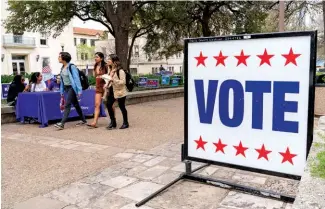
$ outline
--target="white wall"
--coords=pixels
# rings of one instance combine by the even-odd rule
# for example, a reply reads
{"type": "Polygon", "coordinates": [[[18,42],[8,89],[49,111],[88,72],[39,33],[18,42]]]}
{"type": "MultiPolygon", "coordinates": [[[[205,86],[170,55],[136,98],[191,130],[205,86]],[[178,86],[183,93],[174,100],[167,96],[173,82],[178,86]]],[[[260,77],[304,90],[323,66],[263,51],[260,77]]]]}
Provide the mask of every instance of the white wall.
{"type": "MultiPolygon", "coordinates": [[[[35,37],[36,47],[34,48],[28,48],[23,46],[15,47],[8,47],[4,48],[1,44],[1,54],[5,55],[4,61],[1,64],[1,74],[13,74],[12,65],[12,60],[11,58],[12,54],[17,55],[26,55],[25,64],[26,72],[41,72],[42,68],[42,58],[46,57],[50,58],[50,65],[53,74],[58,74],[60,71],[61,65],[58,61],[58,54],[62,51],[61,44],[64,44],[64,51],[69,52],[72,57],[72,62],[76,61],[76,48],[73,41],[73,26],[71,21],[64,30],[60,36],[55,39],[51,37],[53,36],[48,37],[47,46],[40,46],[40,33],[25,32],[22,36],[29,37],[35,37]],[[39,59],[37,62],[36,59],[37,55],[39,55],[39,59]]],[[[8,13],[5,9],[6,5],[2,0],[1,5],[1,21],[7,18],[8,13]]],[[[3,36],[3,35],[7,34],[3,26],[1,26],[1,41],[3,36]]]]}

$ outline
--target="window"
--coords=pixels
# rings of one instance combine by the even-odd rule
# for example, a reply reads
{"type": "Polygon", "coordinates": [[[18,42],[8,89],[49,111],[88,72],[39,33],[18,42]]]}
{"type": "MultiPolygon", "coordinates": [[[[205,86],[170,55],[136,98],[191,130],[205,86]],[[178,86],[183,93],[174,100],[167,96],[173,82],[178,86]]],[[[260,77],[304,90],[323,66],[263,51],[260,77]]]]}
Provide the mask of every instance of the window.
{"type": "Polygon", "coordinates": [[[22,36],[20,35],[15,35],[13,36],[14,38],[14,43],[22,43],[23,41],[22,36]]]}
{"type": "Polygon", "coordinates": [[[182,73],[182,66],[180,66],[180,73],[182,73]]]}
{"type": "Polygon", "coordinates": [[[87,39],[85,39],[81,38],[80,40],[80,44],[86,45],[87,43],[87,39]]]}
{"type": "Polygon", "coordinates": [[[41,38],[40,41],[40,45],[46,46],[47,44],[47,39],[41,38]]]}
{"type": "Polygon", "coordinates": [[[80,53],[80,60],[88,60],[88,53],[80,53]]]}
{"type": "Polygon", "coordinates": [[[152,67],[152,74],[154,74],[158,72],[158,67],[152,67]]]}
{"type": "Polygon", "coordinates": [[[134,55],[135,57],[139,57],[139,45],[135,45],[134,48],[134,55]]]}
{"type": "Polygon", "coordinates": [[[90,43],[91,43],[91,46],[95,46],[95,41],[97,40],[92,39],[90,43]]]}
{"type": "Polygon", "coordinates": [[[50,58],[48,57],[43,57],[42,60],[42,68],[46,67],[44,66],[49,66],[50,62],[50,58]]]}
{"type": "Polygon", "coordinates": [[[104,55],[105,58],[107,54],[107,52],[106,47],[101,47],[101,50],[104,55]]]}
{"type": "Polygon", "coordinates": [[[172,66],[173,67],[168,67],[168,71],[174,72],[174,67],[172,66]]]}
{"type": "Polygon", "coordinates": [[[40,45],[45,46],[48,44],[47,41],[47,35],[45,33],[41,33],[40,41],[40,45]]]}
{"type": "Polygon", "coordinates": [[[176,54],[176,58],[181,58],[181,52],[180,52],[176,54]]]}
{"type": "Polygon", "coordinates": [[[77,40],[78,39],[74,38],[74,46],[78,45],[77,44],[77,40]]]}
{"type": "Polygon", "coordinates": [[[130,71],[131,75],[137,75],[137,68],[130,68],[130,71]]]}

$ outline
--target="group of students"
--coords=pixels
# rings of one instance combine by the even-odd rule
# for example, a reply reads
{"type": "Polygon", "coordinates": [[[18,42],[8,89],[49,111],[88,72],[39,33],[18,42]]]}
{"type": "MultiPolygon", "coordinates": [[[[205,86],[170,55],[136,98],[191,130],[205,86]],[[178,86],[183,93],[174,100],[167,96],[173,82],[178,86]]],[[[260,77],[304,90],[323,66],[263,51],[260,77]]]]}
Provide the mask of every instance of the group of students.
{"type": "Polygon", "coordinates": [[[57,75],[55,81],[51,80],[51,82],[47,87],[44,81],[43,82],[43,77],[41,73],[40,72],[36,72],[31,75],[31,78],[29,84],[25,85],[25,77],[22,75],[16,75],[13,80],[9,87],[8,91],[7,100],[8,105],[12,106],[16,106],[16,101],[19,93],[24,92],[31,92],[52,91],[59,91],[60,83],[60,75],[57,75]]]}
{"type": "Polygon", "coordinates": [[[9,89],[7,101],[15,100],[20,92],[27,91],[35,92],[52,90],[58,88],[61,94],[61,99],[65,99],[64,111],[63,116],[60,122],[53,125],[60,130],[64,129],[64,126],[69,116],[72,104],[74,106],[81,120],[76,126],[86,125],[90,128],[97,128],[97,125],[100,112],[100,106],[103,100],[107,102],[106,103],[110,119],[110,123],[106,128],[110,130],[117,127],[114,108],[113,105],[117,99],[118,104],[123,116],[123,123],[120,129],[125,129],[129,127],[128,118],[128,114],[125,105],[127,92],[126,87],[126,75],[117,55],[112,54],[108,56],[107,62],[105,62],[104,54],[100,52],[95,53],[95,61],[94,70],[96,81],[95,106],[94,119],[92,123],[88,124],[83,113],[79,103],[82,92],[82,88],[78,70],[75,65],[71,64],[71,55],[67,52],[62,52],[59,54],[58,61],[63,65],[60,74],[56,76],[56,81],[50,84],[47,89],[45,82],[41,80],[43,76],[39,73],[34,73],[31,79],[31,83],[25,87],[24,82],[24,77],[20,75],[15,76],[14,80],[10,86],[9,89]]]}

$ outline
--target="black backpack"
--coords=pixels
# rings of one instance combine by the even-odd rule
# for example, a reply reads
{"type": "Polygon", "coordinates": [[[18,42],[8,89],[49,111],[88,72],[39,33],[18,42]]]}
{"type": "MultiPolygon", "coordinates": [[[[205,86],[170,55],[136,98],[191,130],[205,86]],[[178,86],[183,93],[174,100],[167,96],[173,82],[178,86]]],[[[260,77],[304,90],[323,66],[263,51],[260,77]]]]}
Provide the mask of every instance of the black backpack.
{"type": "MultiPolygon", "coordinates": [[[[83,71],[81,71],[76,67],[78,71],[79,75],[80,82],[82,87],[82,90],[85,90],[89,88],[89,83],[88,78],[83,71]]],[[[69,67],[70,72],[72,75],[71,66],[72,65],[74,64],[70,64],[69,67]]]]}
{"type": "MultiPolygon", "coordinates": [[[[133,79],[131,74],[128,72],[124,71],[126,75],[126,86],[129,92],[133,92],[132,91],[134,87],[135,83],[134,79],[133,79]]],[[[118,69],[117,74],[118,78],[120,79],[119,75],[119,71],[118,69]]]]}

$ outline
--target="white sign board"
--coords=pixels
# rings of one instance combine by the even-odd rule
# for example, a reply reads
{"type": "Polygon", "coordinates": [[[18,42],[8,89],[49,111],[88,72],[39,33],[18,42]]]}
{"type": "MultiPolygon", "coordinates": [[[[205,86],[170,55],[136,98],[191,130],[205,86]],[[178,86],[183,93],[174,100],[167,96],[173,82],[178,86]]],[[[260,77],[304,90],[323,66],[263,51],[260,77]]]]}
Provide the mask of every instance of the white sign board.
{"type": "Polygon", "coordinates": [[[315,42],[316,32],[297,32],[293,33],[257,34],[241,36],[191,39],[185,39],[185,75],[186,79],[185,96],[185,158],[190,160],[213,163],[261,172],[269,172],[279,175],[298,177],[302,175],[312,139],[313,119],[314,85],[315,42]]]}

